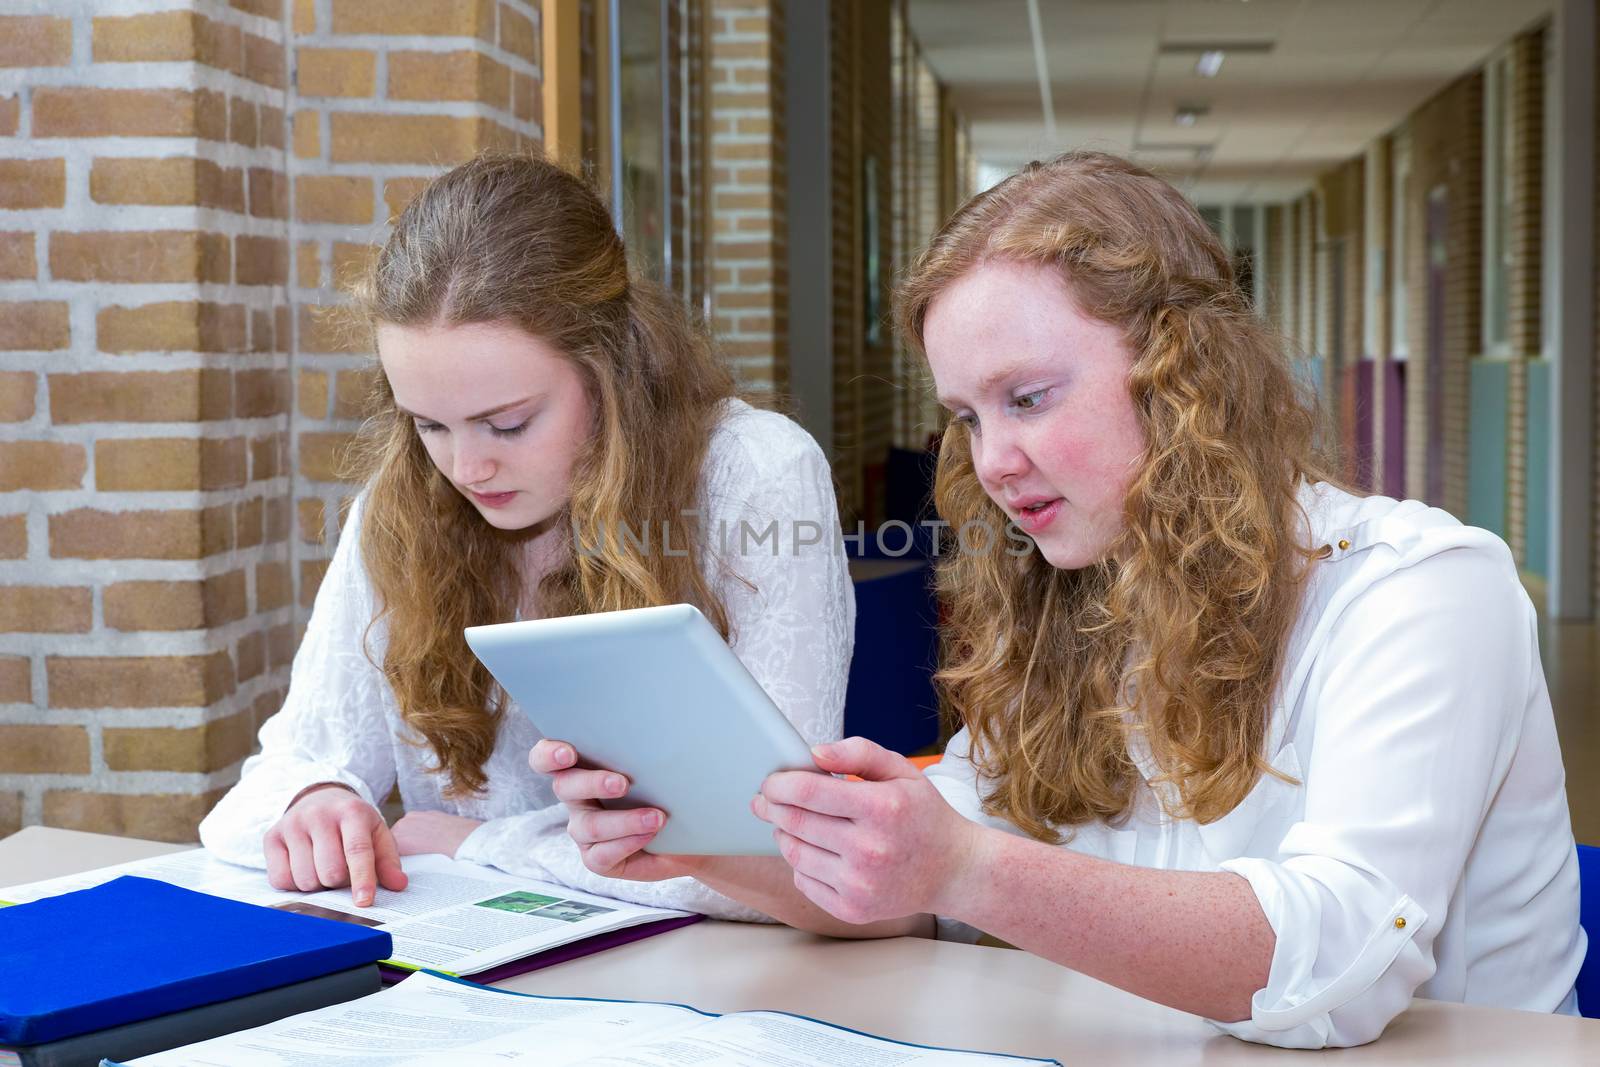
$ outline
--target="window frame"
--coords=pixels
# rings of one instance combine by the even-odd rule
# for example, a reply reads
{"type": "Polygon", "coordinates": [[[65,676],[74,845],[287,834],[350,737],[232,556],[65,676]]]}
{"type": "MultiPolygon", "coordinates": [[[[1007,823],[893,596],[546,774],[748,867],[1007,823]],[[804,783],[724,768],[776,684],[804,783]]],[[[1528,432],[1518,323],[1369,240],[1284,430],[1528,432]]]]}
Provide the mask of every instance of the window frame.
{"type": "Polygon", "coordinates": [[[1483,171],[1480,326],[1480,350],[1483,357],[1504,358],[1510,356],[1511,212],[1512,119],[1510,106],[1516,81],[1511,49],[1505,46],[1492,55],[1484,66],[1483,171]]]}
{"type": "Polygon", "coordinates": [[[1410,212],[1408,195],[1412,170],[1412,147],[1409,131],[1396,136],[1392,147],[1391,170],[1392,179],[1389,258],[1390,270],[1390,325],[1389,358],[1394,361],[1406,361],[1409,356],[1409,296],[1407,263],[1409,252],[1408,229],[1410,212]]]}

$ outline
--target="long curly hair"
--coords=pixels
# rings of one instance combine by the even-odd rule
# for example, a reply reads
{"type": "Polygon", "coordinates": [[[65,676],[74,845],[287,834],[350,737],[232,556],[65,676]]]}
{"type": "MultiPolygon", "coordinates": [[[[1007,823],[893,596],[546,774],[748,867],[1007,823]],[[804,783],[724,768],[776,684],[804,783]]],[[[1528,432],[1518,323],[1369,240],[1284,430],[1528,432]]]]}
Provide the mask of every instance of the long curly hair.
{"type": "MultiPolygon", "coordinates": [[[[1127,383],[1146,442],[1123,502],[1123,528],[1103,562],[1078,570],[1057,570],[1040,553],[952,550],[939,569],[939,589],[948,614],[938,681],[948,714],[969,728],[975,762],[990,783],[984,807],[1038,839],[1057,843],[1072,826],[1127,816],[1141,778],[1134,734],[1142,738],[1171,814],[1207,824],[1232,811],[1269,767],[1263,751],[1277,681],[1311,561],[1316,557],[1296,494],[1302,480],[1331,480],[1315,448],[1316,409],[1293,375],[1282,343],[1254,313],[1236,284],[1228,255],[1194,208],[1170,185],[1125,160],[1096,152],[1073,152],[1026,168],[966,203],[935,236],[901,285],[897,312],[904,335],[920,349],[929,305],[954,281],[989,260],[1041,265],[1060,271],[1080,310],[1121,330],[1133,357],[1127,383]]],[[[1009,517],[986,495],[973,468],[968,429],[953,421],[944,432],[936,479],[937,511],[954,529],[974,521],[1005,530],[1009,517]]]]}
{"type": "MultiPolygon", "coordinates": [[[[727,611],[703,572],[700,538],[686,535],[688,551],[640,552],[604,531],[686,529],[682,510],[696,506],[702,462],[723,403],[734,394],[733,380],[677,301],[654,283],[630,274],[624,247],[602,202],[584,180],[533,154],[485,154],[434,179],[408,206],[352,294],[351,313],[370,337],[378,325],[509,324],[546,341],[577,367],[592,407],[594,431],[574,462],[566,513],[557,519],[567,548],[536,588],[539,611],[550,617],[690,601],[728,637],[727,611]],[[603,533],[573,552],[574,527],[603,533]]],[[[388,636],[381,665],[406,723],[432,751],[451,795],[478,794],[487,785],[483,766],[495,746],[505,696],[463,640],[464,626],[512,619],[524,597],[524,537],[489,526],[431,461],[410,418],[398,410],[379,365],[371,415],[358,439],[353,472],[368,486],[359,542],[388,636]]]]}

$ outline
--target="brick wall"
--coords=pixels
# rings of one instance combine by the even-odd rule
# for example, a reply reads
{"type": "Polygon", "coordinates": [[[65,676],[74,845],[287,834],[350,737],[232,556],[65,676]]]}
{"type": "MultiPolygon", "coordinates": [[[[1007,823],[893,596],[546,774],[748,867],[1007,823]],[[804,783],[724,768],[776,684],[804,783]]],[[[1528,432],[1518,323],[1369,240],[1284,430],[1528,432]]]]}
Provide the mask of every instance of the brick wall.
{"type": "Polygon", "coordinates": [[[1326,412],[1331,415],[1338,413],[1337,367],[1335,358],[1336,330],[1333,313],[1336,307],[1332,285],[1336,278],[1336,267],[1332,260],[1337,250],[1331,236],[1323,229],[1327,194],[1320,185],[1310,196],[1313,220],[1313,240],[1310,261],[1313,265],[1312,288],[1312,340],[1308,351],[1321,358],[1318,388],[1326,412]]]}
{"type": "MultiPolygon", "coordinates": [[[[961,127],[904,19],[896,41],[895,84],[896,110],[894,136],[895,173],[894,196],[894,268],[897,276],[906,269],[947,216],[975,191],[975,161],[963,136],[958,135],[948,147],[940,131],[945,126],[961,127]]],[[[943,427],[945,416],[935,399],[924,359],[896,340],[893,364],[895,384],[894,445],[918,450],[943,427]]]]}
{"type": "Polygon", "coordinates": [[[1281,281],[1289,252],[1285,232],[1286,208],[1281,203],[1266,206],[1264,214],[1265,224],[1266,272],[1257,275],[1257,284],[1264,292],[1264,313],[1268,323],[1281,333],[1285,333],[1286,295],[1281,281]]]}
{"type": "Polygon", "coordinates": [[[1544,428],[1528,426],[1527,359],[1538,358],[1542,350],[1542,289],[1544,149],[1544,75],[1545,31],[1541,29],[1518,36],[1513,42],[1510,60],[1512,87],[1509,119],[1512,157],[1508,179],[1511,184],[1509,316],[1510,361],[1507,438],[1507,539],[1518,563],[1525,561],[1527,549],[1527,448],[1529,432],[1544,432],[1544,428]]]}
{"type": "Polygon", "coordinates": [[[1294,308],[1296,313],[1295,337],[1302,355],[1313,356],[1317,354],[1316,241],[1318,230],[1316,215],[1316,197],[1310,192],[1295,201],[1295,263],[1296,267],[1294,308]]]}
{"type": "Polygon", "coordinates": [[[833,467],[841,511],[846,523],[865,516],[865,473],[861,460],[865,418],[862,323],[864,296],[862,266],[856,242],[860,229],[862,190],[855,142],[859,134],[855,116],[859,103],[855,90],[859,56],[855,46],[854,5],[846,1],[829,7],[830,95],[829,103],[831,234],[830,242],[832,335],[831,372],[833,399],[833,467]]]}
{"type": "MultiPolygon", "coordinates": [[[[917,47],[902,3],[893,4],[891,22],[891,72],[894,107],[891,152],[892,195],[891,202],[891,260],[898,278],[921,244],[910,203],[915,185],[915,76],[917,47]]],[[[895,382],[900,386],[895,395],[893,441],[898,447],[912,447],[914,443],[915,400],[912,394],[913,369],[918,359],[897,334],[893,339],[893,370],[895,382]]]]}
{"type": "Polygon", "coordinates": [[[1294,202],[1287,202],[1281,205],[1282,229],[1282,254],[1275,270],[1281,313],[1280,328],[1285,339],[1297,351],[1300,343],[1298,338],[1300,256],[1301,246],[1298,238],[1299,212],[1294,202]]]}
{"type": "MultiPolygon", "coordinates": [[[[1376,233],[1369,233],[1364,256],[1378,265],[1377,293],[1363,327],[1363,355],[1374,359],[1372,390],[1372,410],[1371,487],[1381,493],[1385,486],[1385,413],[1388,405],[1397,399],[1388,396],[1388,365],[1393,350],[1391,338],[1392,202],[1393,164],[1391,139],[1383,136],[1374,143],[1366,160],[1366,194],[1363,211],[1375,217],[1376,233]],[[1366,345],[1365,335],[1373,335],[1376,345],[1366,345]]],[[[1363,287],[1367,284],[1363,267],[1363,287]]]]}
{"type": "MultiPolygon", "coordinates": [[[[918,49],[914,70],[915,86],[914,140],[915,152],[912,192],[916,241],[919,247],[929,241],[944,222],[941,199],[939,150],[940,87],[932,69],[918,49]]],[[[927,432],[942,431],[948,415],[936,402],[934,386],[925,361],[919,358],[912,368],[914,388],[910,396],[912,434],[922,427],[927,432]]]]}
{"type": "Polygon", "coordinates": [[[0,834],[34,822],[181,841],[236,773],[260,722],[280,704],[297,635],[348,488],[336,479],[338,452],[359,413],[368,356],[345,350],[310,310],[335,298],[335,281],[363,256],[423,177],[484,147],[538,139],[538,12],[525,0],[414,4],[391,0],[170,0],[147,12],[107,0],[37,7],[43,14],[0,18],[0,252],[0,834]]]}
{"type": "Polygon", "coordinates": [[[711,193],[709,168],[710,162],[710,55],[709,44],[712,22],[709,0],[678,0],[685,44],[684,63],[685,105],[689,112],[684,146],[689,248],[685,288],[687,305],[695,315],[708,319],[711,287],[711,258],[709,253],[711,193]]]}
{"type": "Polygon", "coordinates": [[[875,522],[883,512],[882,472],[893,430],[896,372],[889,315],[892,276],[893,222],[893,49],[890,7],[858,0],[838,0],[830,6],[831,67],[830,150],[832,205],[832,298],[834,422],[833,464],[845,516],[875,522]],[[869,306],[868,247],[870,225],[877,250],[876,308],[869,306]]]}
{"type": "Polygon", "coordinates": [[[1469,362],[1479,351],[1481,338],[1482,185],[1483,74],[1477,70],[1453,83],[1415,111],[1407,123],[1412,140],[1412,181],[1409,195],[1411,247],[1409,323],[1411,365],[1408,380],[1408,491],[1419,496],[1428,491],[1430,406],[1438,405],[1443,447],[1436,457],[1438,495],[1427,500],[1459,516],[1466,512],[1469,362]],[[1434,348],[1429,330],[1428,267],[1430,253],[1442,255],[1444,272],[1442,331],[1438,347],[1443,365],[1429,371],[1434,348]],[[1442,190],[1446,206],[1442,249],[1429,250],[1427,240],[1428,203],[1435,190],[1442,190]]]}
{"type": "Polygon", "coordinates": [[[257,722],[276,706],[292,645],[287,576],[287,474],[290,323],[281,306],[288,261],[285,173],[285,25],[267,3],[214,4],[98,16],[95,5],[36,5],[44,14],[0,18],[6,123],[0,142],[0,250],[0,708],[0,833],[34,822],[163,838],[186,837],[250,746],[257,722]]]}
{"type": "Polygon", "coordinates": [[[1342,335],[1341,349],[1345,363],[1349,366],[1360,360],[1364,352],[1365,311],[1364,296],[1364,267],[1366,256],[1366,237],[1364,223],[1365,199],[1365,159],[1357,157],[1345,165],[1342,212],[1347,239],[1344,247],[1343,282],[1343,316],[1337,327],[1342,335]]]}
{"type": "MultiPolygon", "coordinates": [[[[854,140],[862,209],[854,228],[855,248],[863,269],[861,286],[874,285],[875,306],[861,306],[862,433],[858,458],[865,477],[862,514],[874,524],[884,518],[885,496],[884,473],[892,438],[897,384],[895,380],[893,327],[891,310],[894,273],[892,219],[893,180],[892,165],[894,102],[891,63],[891,22],[889,5],[873,0],[852,0],[855,62],[854,95],[856,99],[858,131],[854,140]],[[876,282],[866,271],[869,242],[876,260],[876,282]]],[[[841,215],[836,211],[833,217],[837,228],[841,215]]]]}
{"type": "Polygon", "coordinates": [[[1391,327],[1392,322],[1391,287],[1391,270],[1393,170],[1392,141],[1387,135],[1374,142],[1366,161],[1363,213],[1373,218],[1377,230],[1367,234],[1364,252],[1367,261],[1375,261],[1377,265],[1377,290],[1371,309],[1371,320],[1363,319],[1363,354],[1372,357],[1385,358],[1392,352],[1391,327]],[[1366,344],[1366,335],[1374,336],[1375,344],[1366,344]]]}
{"type": "MultiPolygon", "coordinates": [[[[1600,609],[1600,367],[1596,367],[1597,372],[1593,374],[1594,396],[1593,420],[1594,432],[1594,454],[1592,458],[1592,521],[1591,525],[1593,550],[1591,561],[1593,584],[1593,598],[1591,604],[1591,616],[1600,609]]],[[[1597,174],[1594,189],[1596,206],[1594,239],[1596,253],[1600,256],[1600,174],[1597,174]]],[[[1595,91],[1595,139],[1600,142],[1600,80],[1597,80],[1595,91]]],[[[1596,334],[1596,343],[1590,354],[1591,359],[1600,362],[1600,312],[1594,315],[1596,334]]],[[[1600,56],[1600,21],[1597,21],[1593,53],[1600,56]]],[[[1595,293],[1598,306],[1600,304],[1600,269],[1595,270],[1595,293]]]]}
{"type": "Polygon", "coordinates": [[[666,78],[673,91],[667,96],[664,138],[668,155],[667,192],[669,222],[667,255],[668,275],[662,282],[687,302],[690,290],[692,241],[689,225],[691,214],[689,196],[688,146],[683,134],[685,120],[688,115],[687,104],[681,91],[685,72],[687,19],[683,0],[675,0],[665,5],[665,25],[666,78]]]}
{"type": "Polygon", "coordinates": [[[785,65],[783,0],[717,0],[710,11],[710,73],[711,269],[710,322],[719,340],[719,346],[745,389],[784,394],[788,388],[787,313],[786,144],[783,132],[785,65]]]}
{"type": "Polygon", "coordinates": [[[1323,357],[1323,386],[1328,418],[1336,420],[1338,452],[1345,477],[1358,481],[1355,408],[1356,398],[1355,364],[1362,358],[1364,318],[1363,266],[1365,255],[1364,221],[1365,161],[1359,156],[1322,176],[1317,183],[1318,201],[1321,206],[1323,249],[1319,259],[1319,352],[1323,357]]]}

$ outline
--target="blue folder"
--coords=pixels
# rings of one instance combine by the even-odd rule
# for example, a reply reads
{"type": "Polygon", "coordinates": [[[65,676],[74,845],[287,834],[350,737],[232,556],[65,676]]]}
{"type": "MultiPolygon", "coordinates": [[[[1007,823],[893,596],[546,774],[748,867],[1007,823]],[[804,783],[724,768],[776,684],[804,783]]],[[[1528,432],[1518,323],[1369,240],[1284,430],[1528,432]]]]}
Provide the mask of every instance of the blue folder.
{"type": "Polygon", "coordinates": [[[372,928],[286,912],[200,893],[159,881],[128,876],[95,887],[0,910],[0,1046],[32,1045],[221,1001],[371,963],[393,955],[390,934],[372,928]]]}

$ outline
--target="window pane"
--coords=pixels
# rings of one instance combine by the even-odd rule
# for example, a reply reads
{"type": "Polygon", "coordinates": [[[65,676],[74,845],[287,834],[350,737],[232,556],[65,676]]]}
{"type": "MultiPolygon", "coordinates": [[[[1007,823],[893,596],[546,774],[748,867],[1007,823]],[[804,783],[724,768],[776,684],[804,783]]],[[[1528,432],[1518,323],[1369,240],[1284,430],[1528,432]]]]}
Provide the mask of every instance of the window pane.
{"type": "Polygon", "coordinates": [[[1392,358],[1404,359],[1408,352],[1408,275],[1409,271],[1407,242],[1410,169],[1410,146],[1408,141],[1399,140],[1394,147],[1392,231],[1391,236],[1391,329],[1390,352],[1392,358]]]}
{"type": "Polygon", "coordinates": [[[619,85],[623,233],[634,269],[664,283],[666,231],[665,202],[666,179],[663,92],[664,41],[662,35],[662,0],[620,0],[618,33],[620,50],[619,85]]]}

